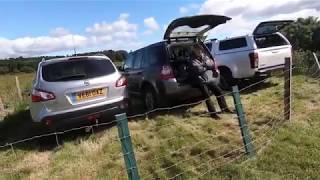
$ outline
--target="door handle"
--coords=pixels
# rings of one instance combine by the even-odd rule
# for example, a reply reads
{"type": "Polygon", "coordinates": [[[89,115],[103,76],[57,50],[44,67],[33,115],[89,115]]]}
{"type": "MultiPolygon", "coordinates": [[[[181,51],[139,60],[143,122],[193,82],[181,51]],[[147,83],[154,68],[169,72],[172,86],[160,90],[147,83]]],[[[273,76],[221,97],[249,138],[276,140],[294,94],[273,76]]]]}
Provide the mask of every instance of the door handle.
{"type": "Polygon", "coordinates": [[[279,51],[272,51],[272,53],[279,53],[279,51]]]}

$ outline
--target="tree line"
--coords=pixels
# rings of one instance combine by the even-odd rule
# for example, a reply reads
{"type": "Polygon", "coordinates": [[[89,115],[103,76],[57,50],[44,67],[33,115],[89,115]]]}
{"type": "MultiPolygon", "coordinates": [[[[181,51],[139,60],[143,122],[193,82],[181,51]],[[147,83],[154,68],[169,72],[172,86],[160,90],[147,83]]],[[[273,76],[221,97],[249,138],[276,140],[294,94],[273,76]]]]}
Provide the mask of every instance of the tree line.
{"type": "Polygon", "coordinates": [[[312,53],[316,52],[319,58],[320,52],[320,22],[319,18],[311,16],[307,18],[299,18],[293,23],[283,28],[281,31],[288,39],[292,45],[293,49],[293,60],[294,64],[300,67],[304,67],[309,70],[315,63],[314,57],[312,53]]]}
{"type": "MultiPolygon", "coordinates": [[[[43,58],[47,60],[55,58],[67,57],[65,56],[40,56],[38,57],[21,57],[5,59],[0,59],[0,74],[17,73],[23,72],[24,73],[28,73],[35,72],[37,68],[38,64],[43,58]]],[[[78,55],[76,56],[88,56],[92,55],[103,54],[109,57],[112,61],[117,62],[121,62],[126,58],[128,54],[127,51],[123,50],[116,51],[112,50],[105,50],[103,51],[89,52],[76,54],[78,55]]]]}

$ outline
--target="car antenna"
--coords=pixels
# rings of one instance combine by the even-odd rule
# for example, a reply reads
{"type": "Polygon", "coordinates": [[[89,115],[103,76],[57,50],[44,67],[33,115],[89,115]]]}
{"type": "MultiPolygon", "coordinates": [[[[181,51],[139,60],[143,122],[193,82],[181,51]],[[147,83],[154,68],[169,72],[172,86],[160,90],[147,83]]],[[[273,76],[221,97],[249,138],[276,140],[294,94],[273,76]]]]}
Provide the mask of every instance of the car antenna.
{"type": "Polygon", "coordinates": [[[77,56],[75,45],[73,33],[72,35],[72,41],[74,53],[74,56],[77,56]]]}

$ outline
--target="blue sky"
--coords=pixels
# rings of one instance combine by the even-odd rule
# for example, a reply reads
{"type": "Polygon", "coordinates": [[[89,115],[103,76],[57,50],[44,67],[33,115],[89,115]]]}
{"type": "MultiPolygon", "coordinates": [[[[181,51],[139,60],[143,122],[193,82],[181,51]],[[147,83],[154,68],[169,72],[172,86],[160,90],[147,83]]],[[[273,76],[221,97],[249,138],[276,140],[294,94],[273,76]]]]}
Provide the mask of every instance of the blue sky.
{"type": "Polygon", "coordinates": [[[280,2],[273,0],[266,1],[262,0],[256,0],[260,2],[253,3],[249,0],[182,0],[178,1],[168,0],[148,0],[88,1],[54,1],[45,0],[41,1],[0,1],[0,58],[23,56],[32,56],[52,54],[68,54],[73,53],[69,50],[74,46],[80,51],[111,49],[124,49],[128,50],[135,49],[162,39],[165,28],[171,20],[182,16],[198,14],[217,14],[230,16],[234,19],[226,24],[214,30],[209,37],[215,37],[222,38],[250,33],[259,21],[273,19],[293,19],[297,17],[303,17],[311,15],[315,16],[319,16],[319,3],[315,0],[284,0],[280,2]]]}

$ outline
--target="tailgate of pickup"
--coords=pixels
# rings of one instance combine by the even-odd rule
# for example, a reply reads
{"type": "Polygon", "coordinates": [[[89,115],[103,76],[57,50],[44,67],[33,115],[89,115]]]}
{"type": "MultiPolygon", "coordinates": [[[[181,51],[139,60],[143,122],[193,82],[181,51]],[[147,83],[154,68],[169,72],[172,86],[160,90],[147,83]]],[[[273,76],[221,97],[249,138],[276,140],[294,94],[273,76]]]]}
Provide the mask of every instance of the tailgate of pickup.
{"type": "Polygon", "coordinates": [[[263,72],[271,70],[283,68],[284,66],[284,62],[286,57],[291,57],[291,46],[287,45],[286,46],[276,47],[272,47],[268,48],[260,49],[258,51],[259,60],[258,71],[263,72]]]}

